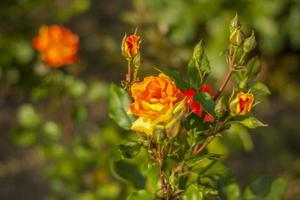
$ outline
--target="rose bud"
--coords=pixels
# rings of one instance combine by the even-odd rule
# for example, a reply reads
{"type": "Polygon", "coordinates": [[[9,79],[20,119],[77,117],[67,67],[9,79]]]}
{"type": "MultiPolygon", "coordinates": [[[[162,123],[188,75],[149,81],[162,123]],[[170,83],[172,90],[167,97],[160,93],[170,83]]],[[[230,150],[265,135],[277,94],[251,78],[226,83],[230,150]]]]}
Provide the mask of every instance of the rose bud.
{"type": "Polygon", "coordinates": [[[235,46],[239,46],[243,43],[244,39],[244,35],[242,31],[239,29],[237,29],[233,31],[230,36],[230,43],[235,46]]]}
{"type": "Polygon", "coordinates": [[[121,48],[122,52],[122,55],[127,58],[130,59],[134,57],[138,54],[139,54],[140,50],[140,36],[136,35],[137,34],[133,34],[128,36],[125,35],[123,39],[121,48]]]}
{"type": "Polygon", "coordinates": [[[253,50],[256,46],[256,41],[254,31],[252,31],[252,33],[250,37],[246,38],[243,46],[243,50],[247,53],[253,50]]]}
{"type": "Polygon", "coordinates": [[[239,92],[236,97],[236,98],[231,101],[230,105],[230,109],[233,114],[240,115],[244,115],[251,111],[254,101],[254,97],[252,93],[249,93],[239,92]]]}
{"type": "Polygon", "coordinates": [[[235,17],[231,20],[230,25],[230,31],[231,33],[235,30],[240,28],[241,26],[238,18],[238,14],[236,13],[235,17]]]}

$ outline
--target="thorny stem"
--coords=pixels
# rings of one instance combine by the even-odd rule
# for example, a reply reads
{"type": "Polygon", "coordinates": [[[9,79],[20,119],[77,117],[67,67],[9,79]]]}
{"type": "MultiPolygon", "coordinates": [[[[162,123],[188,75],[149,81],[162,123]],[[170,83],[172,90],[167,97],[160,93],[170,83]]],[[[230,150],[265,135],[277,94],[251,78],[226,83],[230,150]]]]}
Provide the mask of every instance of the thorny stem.
{"type": "Polygon", "coordinates": [[[134,69],[134,74],[133,81],[134,83],[137,79],[138,69],[136,66],[134,69]]]}
{"type": "Polygon", "coordinates": [[[234,70],[230,69],[227,74],[224,80],[220,86],[219,91],[218,89],[218,94],[216,95],[214,99],[216,100],[221,94],[228,83],[232,75],[233,71],[234,70]]]}
{"type": "Polygon", "coordinates": [[[211,136],[199,147],[197,149],[196,147],[193,153],[194,155],[198,154],[204,150],[212,141],[217,135],[215,134],[211,136]]]}
{"type": "Polygon", "coordinates": [[[236,54],[236,50],[232,55],[232,48],[230,48],[229,51],[227,58],[228,66],[229,70],[225,78],[221,84],[219,88],[218,93],[215,97],[214,100],[217,100],[218,98],[221,94],[225,88],[229,81],[232,76],[234,69],[234,62],[236,54]]]}
{"type": "Polygon", "coordinates": [[[169,198],[169,188],[167,184],[165,182],[163,172],[162,165],[163,167],[163,159],[161,153],[161,145],[158,144],[157,147],[157,161],[159,169],[159,174],[161,186],[166,200],[170,199],[169,198]]]}

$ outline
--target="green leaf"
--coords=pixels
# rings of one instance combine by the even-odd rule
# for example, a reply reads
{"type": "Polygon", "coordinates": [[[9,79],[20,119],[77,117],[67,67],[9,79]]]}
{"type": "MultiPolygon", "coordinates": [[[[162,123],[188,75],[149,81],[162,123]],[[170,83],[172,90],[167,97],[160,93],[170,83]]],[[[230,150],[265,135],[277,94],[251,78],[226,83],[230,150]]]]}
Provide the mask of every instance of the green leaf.
{"type": "Polygon", "coordinates": [[[127,158],[132,158],[134,157],[139,153],[141,145],[138,142],[129,140],[123,140],[121,144],[119,145],[119,149],[124,157],[127,158]]]}
{"type": "Polygon", "coordinates": [[[127,198],[127,200],[152,200],[154,197],[151,193],[145,190],[138,190],[140,191],[136,191],[130,194],[127,198]]]}
{"type": "Polygon", "coordinates": [[[182,199],[185,200],[202,200],[203,198],[203,194],[201,190],[200,191],[196,184],[191,184],[185,191],[183,194],[182,199]]]}
{"type": "Polygon", "coordinates": [[[11,136],[14,143],[22,147],[28,147],[36,143],[37,141],[37,133],[31,130],[28,130],[21,127],[19,127],[12,131],[12,132],[11,136]]]}
{"type": "Polygon", "coordinates": [[[115,176],[121,180],[130,182],[136,189],[143,189],[145,185],[145,181],[146,181],[145,177],[141,174],[136,166],[128,162],[121,160],[117,161],[112,162],[111,166],[111,170],[113,171],[115,176]]]}
{"type": "Polygon", "coordinates": [[[175,81],[176,86],[182,90],[187,90],[189,88],[188,84],[184,81],[182,75],[180,75],[178,71],[173,70],[175,69],[168,68],[164,68],[162,69],[154,68],[158,71],[163,73],[168,76],[173,80],[175,81]]]}
{"type": "Polygon", "coordinates": [[[218,160],[222,157],[220,156],[222,155],[213,153],[208,153],[204,151],[205,152],[196,155],[192,157],[188,160],[187,160],[186,164],[190,167],[192,167],[198,165],[200,161],[204,160],[205,159],[214,160],[212,161],[217,160],[218,160]]]}
{"type": "Polygon", "coordinates": [[[264,83],[260,82],[256,82],[251,88],[251,91],[254,95],[256,100],[260,99],[265,96],[268,95],[272,94],[271,93],[269,89],[264,83]]]}
{"type": "Polygon", "coordinates": [[[287,186],[287,182],[283,179],[270,176],[263,176],[265,177],[260,177],[253,181],[245,190],[243,195],[243,199],[246,200],[279,200],[283,199],[283,195],[287,186]]]}
{"type": "Polygon", "coordinates": [[[215,161],[211,167],[207,169],[204,173],[200,173],[204,176],[215,177],[215,179],[220,198],[223,200],[240,200],[240,190],[239,186],[236,181],[236,180],[232,174],[230,168],[220,161],[215,161]]]}
{"type": "Polygon", "coordinates": [[[254,57],[253,57],[248,61],[247,66],[248,72],[247,76],[248,75],[250,79],[254,79],[258,74],[261,70],[261,64],[258,57],[256,56],[254,57]]]}
{"type": "Polygon", "coordinates": [[[200,70],[198,71],[199,68],[197,69],[195,60],[193,59],[192,58],[189,62],[188,67],[188,77],[190,85],[193,89],[199,89],[201,85],[202,79],[201,81],[200,70]]]}
{"type": "Polygon", "coordinates": [[[199,89],[201,85],[204,80],[205,76],[210,72],[210,67],[208,59],[206,55],[202,46],[202,41],[200,41],[194,48],[193,55],[188,65],[188,75],[190,86],[195,89],[199,89]]]}
{"type": "Polygon", "coordinates": [[[263,123],[257,119],[253,117],[248,117],[250,118],[247,118],[242,121],[240,121],[240,123],[249,128],[253,129],[259,127],[265,127],[269,125],[263,123]]]}
{"type": "Polygon", "coordinates": [[[202,93],[195,93],[194,99],[196,100],[194,101],[200,102],[206,112],[214,116],[215,118],[215,103],[212,96],[209,94],[205,92],[200,92],[202,93]]]}
{"type": "Polygon", "coordinates": [[[126,114],[129,110],[130,100],[127,92],[123,89],[119,87],[114,84],[113,83],[110,87],[108,109],[109,107],[109,117],[115,121],[119,126],[127,130],[130,129],[131,125],[134,120],[134,116],[126,114]]]}

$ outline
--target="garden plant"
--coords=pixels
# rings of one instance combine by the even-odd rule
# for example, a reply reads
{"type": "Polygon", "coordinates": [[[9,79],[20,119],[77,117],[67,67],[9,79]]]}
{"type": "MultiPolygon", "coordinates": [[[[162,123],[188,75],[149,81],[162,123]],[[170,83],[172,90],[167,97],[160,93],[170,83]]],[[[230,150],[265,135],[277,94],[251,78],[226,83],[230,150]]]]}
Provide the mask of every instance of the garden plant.
{"type": "Polygon", "coordinates": [[[216,139],[229,133],[233,124],[240,124],[251,129],[268,126],[253,116],[253,111],[263,98],[270,93],[268,86],[255,79],[261,70],[259,58],[255,53],[256,41],[254,31],[246,35],[243,31],[237,15],[229,23],[228,47],[224,57],[228,65],[227,74],[217,89],[209,85],[211,68],[209,60],[205,53],[205,42],[201,41],[195,46],[191,58],[186,67],[186,73],[180,72],[167,67],[153,67],[153,74],[143,78],[138,75],[143,66],[141,55],[141,37],[137,31],[133,34],[124,36],[121,47],[122,53],[127,62],[127,73],[120,86],[112,84],[110,88],[109,101],[109,116],[121,127],[129,132],[112,156],[111,163],[115,176],[132,185],[134,189],[127,199],[183,199],[187,200],[192,199],[281,199],[286,185],[284,180],[265,176],[259,178],[242,190],[224,161],[223,155],[210,151],[208,147],[216,139]]]}

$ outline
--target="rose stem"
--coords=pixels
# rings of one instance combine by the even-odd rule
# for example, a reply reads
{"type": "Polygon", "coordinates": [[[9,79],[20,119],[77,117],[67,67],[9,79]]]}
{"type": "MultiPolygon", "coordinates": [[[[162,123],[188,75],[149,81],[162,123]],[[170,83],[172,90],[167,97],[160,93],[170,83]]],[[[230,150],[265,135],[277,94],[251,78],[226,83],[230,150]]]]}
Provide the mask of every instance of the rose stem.
{"type": "Polygon", "coordinates": [[[126,77],[127,82],[130,83],[131,81],[131,67],[130,62],[132,61],[128,60],[128,71],[126,77]]]}
{"type": "Polygon", "coordinates": [[[164,180],[164,174],[163,176],[162,166],[163,160],[161,154],[161,147],[159,144],[157,147],[157,160],[159,168],[159,174],[161,186],[163,190],[164,195],[166,195],[166,199],[168,199],[168,188],[164,180]]]}

